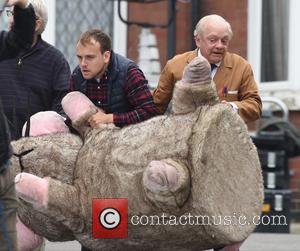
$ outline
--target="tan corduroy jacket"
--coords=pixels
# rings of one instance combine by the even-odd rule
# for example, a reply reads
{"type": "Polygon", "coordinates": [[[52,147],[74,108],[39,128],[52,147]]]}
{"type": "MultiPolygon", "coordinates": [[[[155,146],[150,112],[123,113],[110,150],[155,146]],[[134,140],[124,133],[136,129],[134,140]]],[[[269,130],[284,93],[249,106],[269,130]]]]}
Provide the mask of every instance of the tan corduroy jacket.
{"type": "MultiPolygon", "coordinates": [[[[225,100],[229,102],[233,102],[237,105],[239,114],[243,118],[245,122],[256,121],[261,115],[262,104],[260,99],[256,82],[255,82],[252,69],[249,63],[241,57],[235,54],[227,52],[219,67],[213,80],[214,80],[219,97],[221,100],[225,100]]],[[[168,61],[161,74],[158,85],[153,94],[154,101],[160,113],[164,113],[171,99],[175,83],[179,80],[181,80],[184,68],[189,62],[197,56],[197,48],[196,50],[187,52],[176,56],[168,61]]]]}

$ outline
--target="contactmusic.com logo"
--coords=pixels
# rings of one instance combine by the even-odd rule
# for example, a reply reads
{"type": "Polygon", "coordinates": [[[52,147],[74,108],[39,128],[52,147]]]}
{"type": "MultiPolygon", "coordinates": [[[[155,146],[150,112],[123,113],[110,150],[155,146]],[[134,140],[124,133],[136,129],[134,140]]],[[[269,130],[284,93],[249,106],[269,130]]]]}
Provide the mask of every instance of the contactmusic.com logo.
{"type": "Polygon", "coordinates": [[[124,198],[119,198],[117,199],[93,199],[92,204],[93,215],[93,219],[92,232],[93,238],[128,238],[128,218],[127,214],[128,206],[128,199],[124,198]]]}

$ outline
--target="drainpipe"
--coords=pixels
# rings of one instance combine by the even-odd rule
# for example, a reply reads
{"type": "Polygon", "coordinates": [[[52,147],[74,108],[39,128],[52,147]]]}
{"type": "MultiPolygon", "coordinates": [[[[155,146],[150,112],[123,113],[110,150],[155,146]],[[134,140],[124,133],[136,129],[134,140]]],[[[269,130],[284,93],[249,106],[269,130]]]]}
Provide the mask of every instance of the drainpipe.
{"type": "MultiPolygon", "coordinates": [[[[192,0],[191,3],[192,3],[191,10],[192,27],[191,32],[191,37],[194,37],[194,30],[200,18],[200,0],[192,0]]],[[[191,50],[195,49],[195,44],[194,39],[192,39],[191,46],[191,50]]]]}
{"type": "Polygon", "coordinates": [[[168,0],[168,12],[169,20],[173,15],[173,19],[172,21],[168,27],[168,52],[167,56],[169,60],[170,59],[175,56],[176,50],[176,1],[172,0],[168,0]]]}

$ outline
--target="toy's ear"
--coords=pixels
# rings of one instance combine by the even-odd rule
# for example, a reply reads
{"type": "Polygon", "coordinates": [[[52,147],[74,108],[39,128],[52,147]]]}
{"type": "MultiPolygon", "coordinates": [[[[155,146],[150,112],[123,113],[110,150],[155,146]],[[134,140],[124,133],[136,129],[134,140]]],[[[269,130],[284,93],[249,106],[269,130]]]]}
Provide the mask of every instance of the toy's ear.
{"type": "Polygon", "coordinates": [[[69,132],[69,129],[64,122],[64,118],[60,115],[57,113],[53,111],[45,111],[43,112],[39,112],[31,116],[29,120],[25,123],[22,130],[22,136],[35,136],[47,134],[57,132],[69,132]],[[27,125],[30,120],[29,126],[27,125]]]}
{"type": "Polygon", "coordinates": [[[206,105],[212,105],[217,103],[219,99],[217,94],[215,85],[211,78],[210,66],[207,60],[203,57],[198,56],[194,59],[185,67],[182,80],[176,83],[173,95],[172,102],[172,113],[177,114],[183,114],[195,111],[199,106],[206,105]]]}

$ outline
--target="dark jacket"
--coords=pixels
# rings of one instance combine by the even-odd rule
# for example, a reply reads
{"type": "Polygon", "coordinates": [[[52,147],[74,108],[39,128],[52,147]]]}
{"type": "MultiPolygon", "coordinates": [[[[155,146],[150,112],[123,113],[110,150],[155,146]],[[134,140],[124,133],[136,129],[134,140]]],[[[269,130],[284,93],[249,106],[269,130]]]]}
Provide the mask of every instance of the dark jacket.
{"type": "Polygon", "coordinates": [[[6,119],[2,109],[1,102],[0,103],[0,175],[8,165],[6,165],[11,156],[10,137],[9,131],[6,119]]]}
{"type": "MultiPolygon", "coordinates": [[[[116,53],[112,52],[110,62],[108,68],[109,83],[108,84],[108,102],[110,109],[107,113],[124,113],[132,110],[133,108],[128,101],[124,92],[123,86],[126,82],[128,67],[135,64],[134,62],[116,53]]],[[[75,86],[75,90],[84,93],[86,92],[86,85],[88,80],[85,80],[78,65],[74,71],[73,70],[72,77],[75,86]]],[[[94,104],[97,106],[97,103],[94,104]]]]}
{"type": "Polygon", "coordinates": [[[0,95],[3,105],[5,114],[8,119],[12,139],[18,139],[21,135],[22,126],[31,115],[40,111],[51,110],[62,113],[61,100],[68,91],[68,81],[70,77],[70,69],[68,63],[61,52],[40,38],[35,46],[28,50],[20,53],[18,57],[0,61],[0,95]]]}

